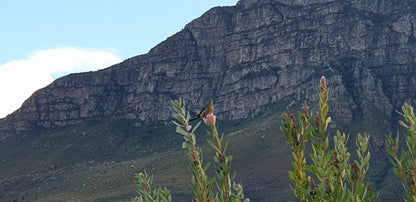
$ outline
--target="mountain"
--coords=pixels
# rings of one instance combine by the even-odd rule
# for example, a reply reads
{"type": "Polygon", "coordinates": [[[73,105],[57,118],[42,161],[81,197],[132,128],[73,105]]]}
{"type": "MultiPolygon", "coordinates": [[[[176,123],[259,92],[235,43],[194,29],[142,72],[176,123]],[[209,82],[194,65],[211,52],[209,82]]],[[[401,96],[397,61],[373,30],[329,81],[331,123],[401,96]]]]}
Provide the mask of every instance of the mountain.
{"type": "Polygon", "coordinates": [[[332,106],[339,109],[333,112],[335,123],[344,126],[350,125],[354,120],[363,119],[387,126],[391,124],[392,112],[408,100],[416,97],[415,83],[415,32],[414,1],[341,1],[329,0],[279,1],[240,1],[235,7],[220,7],[214,8],[190,23],[182,30],[154,48],[147,54],[131,58],[121,63],[100,71],[71,75],[57,80],[28,99],[19,110],[1,121],[0,129],[2,138],[23,130],[39,127],[46,128],[63,126],[79,123],[86,119],[105,116],[133,120],[140,122],[165,121],[170,119],[168,107],[170,100],[180,97],[191,101],[190,109],[202,106],[210,98],[216,99],[216,112],[221,119],[232,120],[256,116],[265,112],[270,104],[283,103],[288,97],[298,103],[310,103],[317,99],[313,92],[320,76],[325,75],[334,90],[332,96],[332,106]],[[372,120],[375,113],[379,114],[382,119],[372,120]]]}
{"type": "MultiPolygon", "coordinates": [[[[87,173],[97,167],[104,169],[130,164],[133,159],[162,158],[179,151],[180,138],[174,137],[165,138],[162,134],[172,130],[171,122],[170,100],[181,98],[186,99],[188,109],[195,114],[210,99],[215,100],[215,112],[219,120],[223,121],[225,131],[231,134],[240,134],[249,126],[256,127],[264,122],[274,135],[276,141],[283,141],[279,129],[279,115],[284,111],[296,112],[305,102],[316,112],[317,86],[322,75],[326,76],[330,90],[330,115],[333,121],[330,126],[350,133],[359,132],[371,132],[379,144],[372,149],[383,151],[384,142],[378,137],[397,130],[399,116],[396,112],[404,102],[412,102],[416,97],[416,0],[240,0],[236,6],[212,8],[200,17],[187,24],[183,29],[156,46],[146,54],[137,56],[100,71],[74,74],[58,79],[48,86],[36,92],[16,111],[0,121],[0,149],[7,152],[1,155],[4,163],[0,167],[0,193],[7,193],[2,197],[33,196],[40,192],[34,188],[48,180],[52,181],[46,193],[50,196],[69,183],[60,184],[56,172],[69,173],[72,179],[79,168],[87,173]],[[28,185],[20,189],[11,187],[23,181],[28,185]],[[37,161],[41,158],[50,158],[47,162],[37,161]],[[30,177],[24,176],[30,171],[30,177]]],[[[285,189],[290,158],[286,157],[287,166],[277,173],[271,169],[266,172],[278,175],[282,181],[266,181],[270,184],[263,184],[256,178],[244,167],[243,158],[249,163],[257,162],[250,169],[260,169],[271,158],[288,153],[288,149],[279,151],[270,147],[285,143],[256,142],[264,147],[233,139],[232,143],[246,145],[246,154],[261,152],[260,158],[242,156],[236,164],[247,176],[241,177],[257,187],[248,190],[253,199],[266,200],[267,191],[271,186],[277,192],[285,189]]],[[[388,171],[382,170],[374,173],[379,191],[389,185],[388,171]]],[[[252,131],[253,138],[263,135],[273,141],[269,133],[252,131]]],[[[386,160],[381,153],[376,159],[386,160]]],[[[389,165],[383,164],[381,169],[387,169],[389,165]]],[[[166,170],[154,169],[166,174],[166,170]]]]}

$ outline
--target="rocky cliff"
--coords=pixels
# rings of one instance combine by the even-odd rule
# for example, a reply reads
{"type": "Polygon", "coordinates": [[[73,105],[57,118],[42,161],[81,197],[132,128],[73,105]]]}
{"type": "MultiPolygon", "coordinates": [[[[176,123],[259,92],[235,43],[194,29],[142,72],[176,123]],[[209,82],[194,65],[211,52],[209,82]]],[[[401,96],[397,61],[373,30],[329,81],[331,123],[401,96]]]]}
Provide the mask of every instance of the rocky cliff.
{"type": "Polygon", "coordinates": [[[241,0],[236,6],[213,8],[187,25],[180,31],[155,47],[147,54],[134,57],[106,69],[98,71],[71,75],[58,79],[47,87],[38,91],[26,101],[20,109],[0,121],[0,139],[32,128],[49,128],[80,123],[87,119],[113,118],[134,120],[138,124],[157,121],[166,121],[170,119],[169,100],[183,98],[188,101],[188,107],[197,111],[210,97],[215,100],[216,113],[220,119],[234,120],[256,116],[267,112],[275,106],[285,109],[305,103],[312,104],[318,99],[316,94],[318,82],[322,74],[326,76],[331,90],[330,106],[335,126],[345,128],[357,123],[378,125],[385,129],[390,129],[395,121],[395,112],[405,101],[409,102],[416,99],[416,0],[241,0]]]}

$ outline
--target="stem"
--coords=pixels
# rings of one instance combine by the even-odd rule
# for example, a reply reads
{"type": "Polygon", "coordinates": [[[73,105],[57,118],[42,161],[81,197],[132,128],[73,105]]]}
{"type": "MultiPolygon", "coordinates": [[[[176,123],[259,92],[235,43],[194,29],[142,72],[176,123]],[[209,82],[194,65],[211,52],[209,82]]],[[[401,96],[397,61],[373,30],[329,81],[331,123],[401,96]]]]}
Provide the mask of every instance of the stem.
{"type": "Polygon", "coordinates": [[[221,188],[224,190],[219,190],[224,194],[225,198],[224,201],[230,201],[230,195],[232,194],[231,189],[231,178],[229,174],[230,169],[228,167],[228,163],[227,156],[223,153],[222,148],[222,143],[218,135],[218,132],[216,126],[212,124],[208,125],[208,126],[211,131],[211,137],[215,143],[215,145],[210,145],[215,147],[217,148],[213,148],[216,152],[217,157],[220,165],[220,169],[223,175],[223,179],[219,179],[223,182],[221,188]]]}

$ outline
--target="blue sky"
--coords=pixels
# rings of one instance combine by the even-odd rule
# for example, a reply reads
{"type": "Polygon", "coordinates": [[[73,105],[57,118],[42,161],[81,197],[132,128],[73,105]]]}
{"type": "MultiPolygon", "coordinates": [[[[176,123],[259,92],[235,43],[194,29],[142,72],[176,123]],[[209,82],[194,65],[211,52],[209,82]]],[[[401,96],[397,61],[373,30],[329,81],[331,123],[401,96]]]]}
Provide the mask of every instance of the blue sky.
{"type": "Polygon", "coordinates": [[[34,91],[47,85],[55,79],[69,73],[95,70],[109,66],[136,55],[147,53],[151,48],[182,29],[190,21],[200,16],[206,11],[215,6],[231,6],[236,4],[238,0],[122,0],[118,1],[110,0],[73,0],[69,1],[41,0],[1,0],[0,6],[0,118],[17,109],[25,99],[31,95],[34,91]]]}

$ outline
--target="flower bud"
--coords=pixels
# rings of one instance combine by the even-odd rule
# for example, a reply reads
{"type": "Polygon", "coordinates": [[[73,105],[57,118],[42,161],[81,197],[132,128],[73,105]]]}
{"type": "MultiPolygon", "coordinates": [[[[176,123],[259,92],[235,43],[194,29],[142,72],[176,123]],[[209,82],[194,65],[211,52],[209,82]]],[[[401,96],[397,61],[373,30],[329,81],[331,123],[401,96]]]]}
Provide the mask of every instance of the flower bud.
{"type": "Polygon", "coordinates": [[[227,160],[225,156],[223,154],[219,153],[218,155],[218,159],[221,165],[222,164],[227,164],[227,160]]]}
{"type": "Polygon", "coordinates": [[[290,114],[290,118],[295,125],[295,116],[292,114],[290,114]]]}
{"type": "Polygon", "coordinates": [[[327,177],[325,178],[324,179],[324,184],[328,187],[332,186],[330,185],[330,181],[327,177]]]}
{"type": "Polygon", "coordinates": [[[304,114],[308,119],[309,117],[309,106],[308,108],[307,104],[304,104],[302,108],[304,114]]]}
{"type": "Polygon", "coordinates": [[[203,118],[203,119],[205,123],[205,124],[210,125],[215,125],[216,121],[216,116],[212,113],[209,114],[205,116],[207,117],[203,118]]]}
{"type": "Polygon", "coordinates": [[[322,88],[326,88],[327,87],[326,84],[326,80],[324,76],[322,76],[320,82],[320,87],[322,88]]]}
{"type": "Polygon", "coordinates": [[[317,115],[315,118],[315,123],[317,128],[319,128],[321,124],[321,120],[317,115]]]}
{"type": "Polygon", "coordinates": [[[287,120],[288,118],[288,114],[285,112],[283,112],[282,116],[284,120],[287,120]]]}

